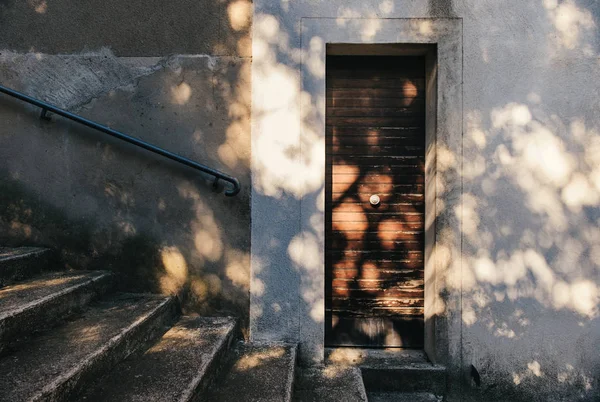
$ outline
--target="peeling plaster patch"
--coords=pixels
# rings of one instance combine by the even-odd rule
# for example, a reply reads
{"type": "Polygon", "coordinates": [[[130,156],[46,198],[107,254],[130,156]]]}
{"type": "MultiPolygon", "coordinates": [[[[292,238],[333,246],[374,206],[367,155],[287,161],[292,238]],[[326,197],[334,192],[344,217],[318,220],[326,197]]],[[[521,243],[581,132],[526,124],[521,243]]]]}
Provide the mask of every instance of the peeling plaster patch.
{"type": "Polygon", "coordinates": [[[104,48],[96,52],[89,52],[72,55],[54,55],[35,53],[17,53],[9,51],[0,51],[0,72],[2,76],[9,77],[8,85],[18,85],[17,89],[66,109],[76,109],[96,98],[115,89],[132,89],[139,78],[149,75],[163,67],[162,59],[154,57],[146,58],[123,58],[117,57],[108,49],[104,48]]]}

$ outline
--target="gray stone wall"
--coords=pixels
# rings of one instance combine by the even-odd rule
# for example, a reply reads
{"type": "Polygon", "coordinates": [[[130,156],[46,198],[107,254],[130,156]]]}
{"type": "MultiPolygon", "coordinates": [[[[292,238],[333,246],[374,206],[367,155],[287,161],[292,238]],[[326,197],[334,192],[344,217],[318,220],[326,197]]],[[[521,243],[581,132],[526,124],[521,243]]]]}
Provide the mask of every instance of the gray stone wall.
{"type": "MultiPolygon", "coordinates": [[[[253,237],[261,240],[252,244],[252,337],[259,339],[285,338],[302,342],[306,322],[322,322],[322,292],[311,292],[311,279],[318,284],[321,279],[310,274],[319,271],[322,262],[313,258],[321,247],[323,222],[301,212],[318,202],[324,184],[318,160],[309,156],[324,151],[303,138],[323,136],[313,130],[323,100],[312,98],[302,85],[302,73],[319,77],[323,66],[310,54],[322,51],[325,40],[302,37],[303,18],[325,18],[340,26],[356,19],[362,43],[383,34],[401,36],[402,32],[389,29],[389,20],[413,18],[458,18],[462,20],[462,51],[463,136],[459,153],[440,147],[436,150],[438,171],[462,167],[460,202],[449,210],[461,222],[460,250],[437,250],[446,260],[448,284],[461,295],[456,303],[440,304],[438,313],[446,314],[459,325],[449,327],[451,401],[471,396],[473,400],[598,400],[600,396],[600,273],[599,240],[600,196],[599,173],[600,97],[600,4],[593,0],[549,0],[521,1],[471,0],[447,1],[374,0],[360,1],[288,1],[256,0],[253,35],[253,192],[252,197],[253,237]],[[285,133],[273,129],[275,121],[287,123],[285,133]]],[[[432,31],[423,23],[423,38],[432,31]]]]}
{"type": "Polygon", "coordinates": [[[252,4],[246,0],[200,1],[141,1],[88,3],[38,0],[0,2],[0,83],[24,92],[237,177],[243,186],[240,195],[230,198],[212,189],[212,182],[198,172],[56,116],[50,122],[39,120],[39,110],[0,95],[0,245],[44,245],[60,250],[65,266],[75,269],[108,269],[121,274],[120,287],[128,291],[147,291],[176,294],[184,300],[186,311],[204,314],[227,314],[241,317],[246,328],[249,308],[250,186],[250,39],[252,4]]]}

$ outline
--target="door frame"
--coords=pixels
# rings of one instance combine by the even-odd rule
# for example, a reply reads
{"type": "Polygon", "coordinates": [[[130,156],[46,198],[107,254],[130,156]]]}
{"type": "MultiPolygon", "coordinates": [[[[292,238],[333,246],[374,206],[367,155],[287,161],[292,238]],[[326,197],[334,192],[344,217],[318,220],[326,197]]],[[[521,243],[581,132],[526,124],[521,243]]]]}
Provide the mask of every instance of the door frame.
{"type": "MultiPolygon", "coordinates": [[[[303,18],[301,26],[301,91],[311,102],[301,101],[301,143],[318,141],[324,151],[318,155],[300,150],[300,158],[317,158],[316,165],[320,167],[325,179],[325,115],[326,111],[325,62],[327,54],[362,54],[399,55],[418,54],[426,56],[426,88],[425,245],[425,328],[424,351],[432,362],[449,366],[460,365],[460,337],[454,336],[461,333],[461,230],[460,201],[462,193],[462,140],[463,132],[462,77],[462,20],[457,18],[397,19],[359,19],[303,18]]],[[[310,193],[300,198],[300,232],[315,232],[315,222],[321,222],[320,237],[317,243],[318,257],[322,264],[300,278],[301,283],[314,283],[317,275],[324,283],[325,271],[324,229],[325,215],[323,191],[318,194],[310,193]]],[[[312,319],[305,322],[301,329],[301,360],[324,360],[325,321],[312,319]]],[[[324,310],[324,285],[320,303],[314,305],[324,310]]]]}

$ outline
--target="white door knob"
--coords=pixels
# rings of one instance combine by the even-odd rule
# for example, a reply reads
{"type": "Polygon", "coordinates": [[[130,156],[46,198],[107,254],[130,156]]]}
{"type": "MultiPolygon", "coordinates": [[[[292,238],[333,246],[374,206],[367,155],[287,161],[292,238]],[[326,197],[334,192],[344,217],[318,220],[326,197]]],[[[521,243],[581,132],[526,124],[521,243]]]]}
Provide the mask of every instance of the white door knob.
{"type": "Polygon", "coordinates": [[[379,205],[380,201],[380,197],[378,195],[374,194],[372,196],[371,194],[369,201],[372,206],[375,206],[379,205]]]}

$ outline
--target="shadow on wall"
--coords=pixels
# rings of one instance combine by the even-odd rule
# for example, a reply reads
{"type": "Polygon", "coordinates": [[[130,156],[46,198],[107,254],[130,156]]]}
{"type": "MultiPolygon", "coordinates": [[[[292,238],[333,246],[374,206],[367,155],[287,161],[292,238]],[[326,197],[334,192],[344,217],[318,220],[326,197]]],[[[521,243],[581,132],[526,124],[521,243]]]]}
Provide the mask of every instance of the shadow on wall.
{"type": "MultiPolygon", "coordinates": [[[[249,53],[251,5],[248,1],[219,1],[215,11],[228,29],[221,27],[220,35],[206,38],[207,54],[197,55],[186,41],[180,50],[191,55],[160,57],[116,57],[107,47],[98,51],[70,54],[18,53],[13,35],[2,36],[0,57],[0,83],[9,86],[237,177],[244,188],[238,196],[230,198],[212,190],[212,182],[198,172],[58,117],[49,122],[39,120],[39,110],[4,96],[0,99],[0,173],[0,244],[12,246],[27,245],[47,246],[60,250],[66,267],[76,269],[108,269],[121,274],[120,288],[129,291],[148,291],[180,295],[189,313],[229,315],[241,317],[243,329],[248,326],[250,222],[249,204],[250,182],[250,64],[249,53]]],[[[5,26],[30,13],[39,13],[40,28],[27,28],[20,34],[31,35],[29,46],[39,52],[59,50],[80,51],[92,43],[83,35],[62,43],[59,35],[49,42],[33,33],[45,29],[42,21],[64,21],[70,6],[62,2],[41,3],[30,9],[31,2],[1,4],[0,25],[5,26]]],[[[98,46],[114,46],[121,55],[155,56],[174,52],[139,41],[118,42],[108,28],[96,31],[98,46]],[[133,50],[118,46],[135,43],[138,47],[133,50]]],[[[172,43],[179,36],[196,36],[197,19],[192,26],[186,18],[181,24],[159,31],[172,43]]],[[[110,8],[102,6],[102,13],[110,13],[110,8]]]]}
{"type": "MultiPolygon", "coordinates": [[[[451,286],[462,290],[462,334],[449,334],[461,338],[464,380],[478,398],[593,400],[600,396],[600,361],[596,352],[600,347],[600,169],[600,131],[598,85],[600,46],[597,1],[536,1],[510,6],[492,1],[467,1],[453,7],[451,2],[433,1],[413,12],[415,16],[459,16],[465,18],[464,47],[464,131],[463,156],[438,148],[438,172],[462,168],[463,191],[461,205],[453,211],[462,223],[462,250],[439,250],[440,255],[463,255],[462,261],[444,261],[451,286]],[[470,378],[471,364],[480,381],[478,385],[470,378]]],[[[254,141],[254,185],[260,199],[259,213],[282,210],[291,214],[306,202],[322,206],[324,182],[316,155],[324,153],[317,140],[325,134],[311,130],[315,122],[324,119],[315,105],[321,106],[326,100],[313,98],[301,88],[299,71],[302,58],[307,73],[324,80],[318,58],[302,53],[288,2],[282,1],[257,14],[254,23],[254,79],[261,84],[261,95],[278,95],[254,98],[253,125],[261,134],[254,141]],[[284,137],[273,122],[286,129],[284,137]]],[[[286,293],[267,289],[281,276],[276,267],[292,265],[297,275],[284,277],[296,281],[301,308],[316,322],[323,322],[322,278],[317,275],[322,261],[311,257],[318,255],[325,225],[318,216],[301,217],[312,225],[313,230],[288,234],[285,212],[279,217],[283,227],[259,233],[260,244],[270,245],[258,256],[252,292],[260,307],[252,313],[259,319],[266,312],[301,328],[302,322],[292,322],[287,316],[297,313],[292,306],[273,304],[262,295],[282,294],[281,300],[292,300],[286,293]],[[286,255],[287,260],[272,259],[272,255],[286,255]]],[[[371,2],[356,6],[346,5],[330,11],[341,25],[345,18],[374,17],[402,17],[389,1],[371,2]]],[[[376,20],[364,19],[363,38],[377,38],[378,28],[376,20]]],[[[313,37],[309,45],[317,55],[326,46],[322,38],[313,37]]]]}

